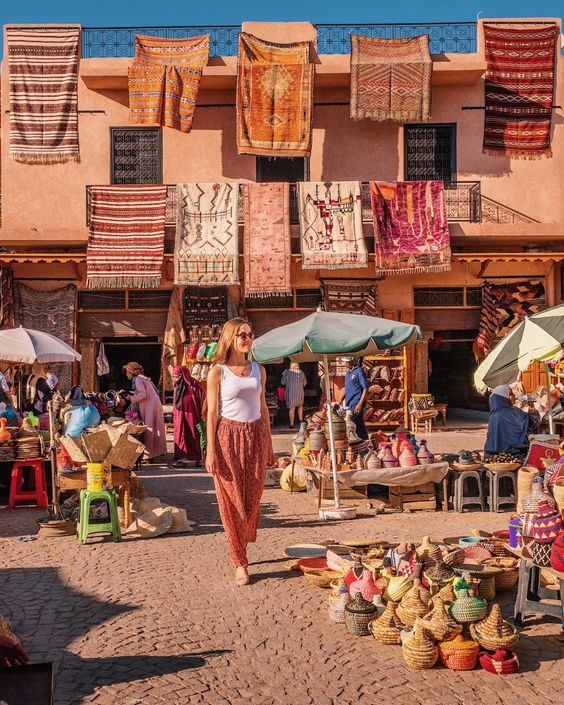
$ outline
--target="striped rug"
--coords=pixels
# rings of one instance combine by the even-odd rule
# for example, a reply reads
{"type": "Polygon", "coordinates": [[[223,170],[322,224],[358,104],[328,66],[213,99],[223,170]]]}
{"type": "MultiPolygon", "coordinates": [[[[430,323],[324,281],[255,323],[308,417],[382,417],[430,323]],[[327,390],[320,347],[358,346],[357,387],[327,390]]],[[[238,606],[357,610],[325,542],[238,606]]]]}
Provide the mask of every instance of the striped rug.
{"type": "Polygon", "coordinates": [[[79,161],[77,90],[80,29],[71,27],[64,29],[37,28],[19,29],[7,27],[6,34],[8,45],[9,83],[10,89],[10,156],[17,161],[32,164],[49,164],[79,161]]]}
{"type": "Polygon", "coordinates": [[[414,120],[421,121],[430,119],[432,64],[429,48],[429,39],[427,35],[395,39],[377,38],[351,34],[351,82],[350,115],[353,120],[369,119],[379,121],[390,120],[399,121],[414,120]]]}
{"type": "Polygon", "coordinates": [[[91,186],[90,217],[90,234],[87,249],[87,284],[89,288],[133,288],[156,287],[160,285],[164,246],[164,235],[167,189],[166,185],[91,186]]]}
{"type": "Polygon", "coordinates": [[[129,89],[130,122],[136,124],[159,125],[174,128],[187,133],[191,131],[193,116],[196,104],[203,67],[207,65],[209,52],[209,35],[176,39],[161,39],[148,36],[136,35],[136,53],[133,65],[128,69],[129,89]]]}
{"type": "Polygon", "coordinates": [[[552,156],[551,145],[551,125],[555,72],[555,50],[559,29],[556,25],[523,29],[516,29],[484,24],[485,56],[487,64],[485,82],[485,114],[483,150],[487,154],[512,158],[533,159],[552,156]]]}

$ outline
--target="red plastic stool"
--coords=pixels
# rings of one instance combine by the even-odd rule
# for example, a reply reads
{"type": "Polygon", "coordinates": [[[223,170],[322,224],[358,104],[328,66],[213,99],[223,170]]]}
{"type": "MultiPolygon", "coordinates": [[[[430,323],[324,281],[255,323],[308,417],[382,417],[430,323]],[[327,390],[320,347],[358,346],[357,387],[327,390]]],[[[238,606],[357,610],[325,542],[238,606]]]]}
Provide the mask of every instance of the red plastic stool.
{"type": "Polygon", "coordinates": [[[45,469],[43,459],[30,459],[26,460],[19,460],[14,462],[12,470],[8,509],[13,512],[16,502],[28,502],[34,499],[36,508],[41,509],[46,508],[48,504],[45,469]],[[33,468],[34,474],[34,490],[22,491],[23,473],[23,468],[33,468]]]}

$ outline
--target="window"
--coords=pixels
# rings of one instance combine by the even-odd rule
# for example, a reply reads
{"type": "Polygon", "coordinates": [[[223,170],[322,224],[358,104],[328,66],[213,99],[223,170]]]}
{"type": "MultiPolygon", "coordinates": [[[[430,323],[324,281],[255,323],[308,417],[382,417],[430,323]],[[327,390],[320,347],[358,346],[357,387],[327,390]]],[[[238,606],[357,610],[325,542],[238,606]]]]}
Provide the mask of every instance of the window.
{"type": "Polygon", "coordinates": [[[78,291],[78,308],[82,310],[126,309],[126,291],[112,290],[110,291],[78,291]]]}
{"type": "Polygon", "coordinates": [[[171,296],[171,290],[165,290],[148,291],[144,290],[130,290],[128,293],[128,309],[134,309],[168,310],[171,296]]]}
{"type": "Polygon", "coordinates": [[[162,133],[160,128],[111,128],[111,184],[162,184],[162,133]]]}
{"type": "Polygon", "coordinates": [[[438,124],[434,125],[404,125],[404,179],[410,181],[425,180],[441,180],[448,183],[456,181],[456,124],[438,124]]]}
{"type": "Polygon", "coordinates": [[[288,182],[292,183],[306,181],[309,177],[309,159],[302,157],[274,157],[258,156],[256,159],[256,178],[257,182],[288,182]]]}
{"type": "Polygon", "coordinates": [[[168,310],[171,294],[171,290],[163,290],[149,291],[143,289],[139,290],[121,290],[79,291],[78,296],[78,308],[83,311],[106,310],[168,310]]]}
{"type": "Polygon", "coordinates": [[[481,307],[481,287],[414,287],[414,306],[417,308],[448,308],[481,307]]]}
{"type": "Polygon", "coordinates": [[[296,308],[303,308],[316,309],[321,303],[321,289],[296,289],[296,308]]]}
{"type": "Polygon", "coordinates": [[[245,301],[247,309],[315,309],[321,304],[321,293],[319,288],[315,289],[295,289],[291,294],[277,295],[272,295],[257,297],[246,298],[245,301]]]}

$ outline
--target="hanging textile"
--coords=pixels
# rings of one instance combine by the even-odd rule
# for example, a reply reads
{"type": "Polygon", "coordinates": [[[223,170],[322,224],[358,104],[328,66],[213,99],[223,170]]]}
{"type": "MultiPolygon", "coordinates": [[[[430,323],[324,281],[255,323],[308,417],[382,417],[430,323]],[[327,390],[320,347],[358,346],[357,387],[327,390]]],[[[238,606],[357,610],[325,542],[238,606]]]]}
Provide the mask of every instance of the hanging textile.
{"type": "Polygon", "coordinates": [[[311,134],[314,74],[314,66],[310,61],[310,43],[306,41],[286,44],[268,42],[241,31],[239,39],[237,95],[237,145],[239,154],[278,156],[309,156],[311,151],[311,134]]]}
{"type": "Polygon", "coordinates": [[[408,120],[425,121],[430,119],[431,101],[432,62],[429,49],[429,39],[427,35],[395,39],[378,38],[351,34],[351,82],[350,115],[353,120],[369,119],[378,121],[391,120],[403,122],[408,120]]]}
{"type": "Polygon", "coordinates": [[[223,325],[231,316],[229,310],[229,299],[227,287],[215,287],[197,288],[186,287],[184,293],[184,323],[186,328],[195,325],[201,325],[212,324],[223,325]]]}
{"type": "Polygon", "coordinates": [[[413,181],[411,182],[370,182],[371,200],[373,213],[375,240],[375,262],[377,275],[448,271],[451,267],[450,237],[446,213],[443,181],[413,181]]]}
{"type": "Polygon", "coordinates": [[[157,38],[149,36],[137,35],[135,59],[132,66],[128,68],[130,122],[135,124],[158,125],[174,128],[187,133],[191,131],[193,116],[196,105],[203,67],[207,65],[209,52],[209,34],[190,38],[157,38]]]}
{"type": "Polygon", "coordinates": [[[544,285],[541,280],[533,280],[511,283],[498,283],[488,282],[484,283],[482,293],[482,308],[478,335],[473,349],[478,360],[487,356],[498,342],[527,317],[539,312],[546,307],[546,297],[544,285]]]}
{"type": "MultiPolygon", "coordinates": [[[[72,284],[52,291],[35,290],[16,281],[14,293],[15,325],[46,332],[59,338],[72,347],[75,347],[74,335],[75,330],[76,287],[72,284]]],[[[62,390],[68,391],[72,385],[72,363],[54,363],[49,365],[57,377],[62,390]]]]}
{"type": "Polygon", "coordinates": [[[96,371],[98,376],[103,376],[109,374],[110,370],[110,365],[105,353],[105,347],[103,342],[100,342],[98,353],[96,360],[96,371]]]}
{"type": "Polygon", "coordinates": [[[556,41],[560,33],[559,27],[555,25],[522,29],[516,29],[484,24],[485,57],[487,64],[485,83],[485,111],[483,151],[488,154],[512,158],[535,159],[552,156],[550,141],[552,110],[554,90],[556,41]]]}
{"type": "Polygon", "coordinates": [[[239,284],[238,261],[239,256],[238,241],[238,211],[239,185],[235,183],[208,183],[206,184],[177,184],[177,224],[174,263],[175,263],[175,284],[185,284],[202,286],[239,284]]]}
{"type": "Polygon", "coordinates": [[[244,186],[244,259],[245,269],[244,290],[247,297],[282,294],[287,294],[292,292],[290,277],[291,255],[289,206],[289,183],[251,183],[244,186]]]}
{"type": "Polygon", "coordinates": [[[363,235],[360,184],[356,182],[298,182],[298,194],[302,263],[303,269],[323,269],[362,268],[368,265],[368,255],[363,235]]]}
{"type": "Polygon", "coordinates": [[[183,287],[174,286],[171,293],[162,350],[163,388],[168,391],[172,390],[173,382],[172,377],[174,367],[178,364],[183,364],[181,352],[181,347],[186,339],[183,317],[183,301],[184,291],[183,287]]]}
{"type": "Polygon", "coordinates": [[[8,58],[10,97],[10,156],[17,161],[30,164],[53,164],[79,160],[77,94],[80,30],[77,26],[52,30],[48,27],[21,29],[7,27],[6,32],[8,47],[8,58]]]}
{"type": "Polygon", "coordinates": [[[164,236],[167,189],[166,185],[115,185],[111,186],[92,186],[90,190],[90,233],[87,249],[87,284],[89,288],[135,288],[158,287],[160,283],[164,249],[164,236]]]}
{"type": "Polygon", "coordinates": [[[6,267],[0,267],[0,328],[9,328],[14,327],[15,323],[14,318],[14,309],[13,274],[12,270],[6,267]]]}
{"type": "Polygon", "coordinates": [[[377,316],[377,288],[374,282],[351,279],[321,279],[321,287],[323,310],[327,311],[368,315],[377,316]]]}

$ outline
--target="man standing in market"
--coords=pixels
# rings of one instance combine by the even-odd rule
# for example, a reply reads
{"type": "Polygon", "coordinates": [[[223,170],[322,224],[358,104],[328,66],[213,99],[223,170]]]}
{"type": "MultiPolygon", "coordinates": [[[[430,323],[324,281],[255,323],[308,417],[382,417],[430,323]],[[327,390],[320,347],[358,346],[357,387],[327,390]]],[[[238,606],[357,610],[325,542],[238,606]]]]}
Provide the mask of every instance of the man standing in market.
{"type": "Polygon", "coordinates": [[[352,421],[355,423],[358,436],[363,439],[368,440],[369,436],[365,425],[364,416],[367,395],[368,393],[368,384],[362,366],[362,358],[347,358],[348,371],[345,377],[345,402],[346,406],[352,413],[352,421]]]}

